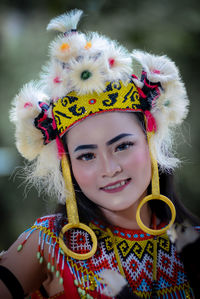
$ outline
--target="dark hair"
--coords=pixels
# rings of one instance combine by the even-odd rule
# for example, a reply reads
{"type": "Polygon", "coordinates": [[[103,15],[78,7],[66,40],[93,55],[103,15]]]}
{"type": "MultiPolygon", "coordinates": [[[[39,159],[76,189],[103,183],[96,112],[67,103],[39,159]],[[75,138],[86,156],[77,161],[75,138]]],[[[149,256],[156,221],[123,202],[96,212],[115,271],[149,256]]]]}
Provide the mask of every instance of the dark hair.
{"type": "MultiPolygon", "coordinates": [[[[175,191],[174,184],[174,177],[173,173],[167,173],[159,172],[160,180],[160,194],[164,195],[170,199],[174,203],[176,210],[176,222],[180,223],[184,221],[182,220],[188,219],[192,225],[199,225],[200,221],[198,217],[192,214],[183,204],[179,199],[175,191]]],[[[86,197],[80,188],[75,178],[71,169],[72,178],[73,184],[75,191],[80,221],[87,224],[94,218],[100,218],[103,222],[108,223],[108,220],[106,219],[99,206],[86,197]]],[[[171,218],[171,213],[168,207],[161,201],[156,200],[148,202],[153,213],[163,222],[169,222],[171,218]]],[[[146,134],[145,124],[144,117],[142,113],[134,113],[137,117],[139,123],[146,134]]],[[[61,213],[63,217],[67,217],[66,210],[66,206],[59,204],[57,208],[56,212],[61,213]]],[[[70,157],[68,153],[68,148],[66,143],[65,138],[62,139],[66,153],[70,162],[70,157]]],[[[148,189],[148,195],[151,191],[151,185],[148,189]]],[[[71,168],[71,162],[70,165],[71,168]]]]}

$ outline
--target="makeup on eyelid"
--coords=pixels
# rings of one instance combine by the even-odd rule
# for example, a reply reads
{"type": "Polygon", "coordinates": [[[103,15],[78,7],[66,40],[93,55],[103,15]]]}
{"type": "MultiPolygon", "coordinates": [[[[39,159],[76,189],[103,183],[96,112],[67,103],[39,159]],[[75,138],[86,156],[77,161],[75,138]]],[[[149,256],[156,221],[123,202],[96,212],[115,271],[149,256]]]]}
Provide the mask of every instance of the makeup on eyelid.
{"type": "MultiPolygon", "coordinates": [[[[127,150],[129,150],[127,149],[134,145],[134,142],[129,141],[125,141],[119,144],[120,145],[115,145],[115,152],[121,152],[127,150]]],[[[85,152],[84,152],[80,155],[76,157],[76,159],[81,160],[88,161],[94,159],[96,157],[96,153],[91,151],[92,152],[89,151],[85,152]]],[[[96,147],[92,147],[95,149],[98,149],[97,145],[96,147]]],[[[87,148],[84,145],[83,150],[87,148]]]]}

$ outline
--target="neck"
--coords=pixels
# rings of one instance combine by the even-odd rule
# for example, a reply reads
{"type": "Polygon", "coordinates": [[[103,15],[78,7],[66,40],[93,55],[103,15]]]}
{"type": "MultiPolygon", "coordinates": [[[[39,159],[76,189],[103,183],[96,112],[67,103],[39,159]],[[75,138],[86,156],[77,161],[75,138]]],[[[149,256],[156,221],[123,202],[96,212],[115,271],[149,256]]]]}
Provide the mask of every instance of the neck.
{"type": "MultiPolygon", "coordinates": [[[[119,226],[126,229],[131,229],[135,230],[140,228],[137,223],[136,218],[136,213],[140,200],[139,200],[131,206],[126,209],[118,211],[114,211],[103,208],[102,209],[103,212],[105,216],[109,223],[115,226],[119,226]]],[[[141,210],[141,218],[143,222],[146,226],[150,227],[152,215],[150,207],[149,207],[146,203],[141,210]]]]}

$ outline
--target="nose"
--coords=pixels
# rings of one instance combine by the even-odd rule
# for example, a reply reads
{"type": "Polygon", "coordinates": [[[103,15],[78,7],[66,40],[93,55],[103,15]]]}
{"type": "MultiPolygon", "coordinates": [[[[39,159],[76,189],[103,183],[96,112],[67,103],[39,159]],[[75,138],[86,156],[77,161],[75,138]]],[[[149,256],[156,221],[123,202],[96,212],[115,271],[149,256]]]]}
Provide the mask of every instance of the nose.
{"type": "Polygon", "coordinates": [[[115,176],[122,171],[122,168],[119,162],[120,161],[118,161],[112,157],[105,155],[104,155],[101,160],[100,162],[101,164],[102,173],[102,177],[113,177],[115,176]]]}

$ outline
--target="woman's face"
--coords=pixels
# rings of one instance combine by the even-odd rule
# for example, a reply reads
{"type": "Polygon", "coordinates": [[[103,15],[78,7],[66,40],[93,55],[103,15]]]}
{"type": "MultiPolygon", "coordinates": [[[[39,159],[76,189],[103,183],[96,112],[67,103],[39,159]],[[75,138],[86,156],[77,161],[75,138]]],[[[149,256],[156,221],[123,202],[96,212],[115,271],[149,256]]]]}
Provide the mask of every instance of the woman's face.
{"type": "Polygon", "coordinates": [[[145,196],[147,192],[147,188],[151,179],[151,163],[148,145],[145,135],[134,113],[112,112],[104,113],[88,118],[80,123],[69,131],[66,138],[74,176],[84,194],[92,201],[101,207],[113,211],[121,211],[130,207],[145,196]]]}

